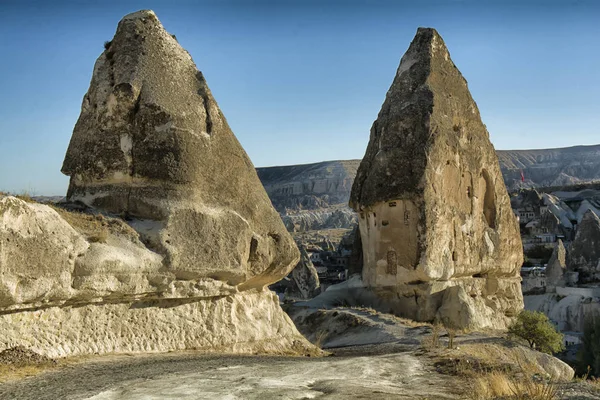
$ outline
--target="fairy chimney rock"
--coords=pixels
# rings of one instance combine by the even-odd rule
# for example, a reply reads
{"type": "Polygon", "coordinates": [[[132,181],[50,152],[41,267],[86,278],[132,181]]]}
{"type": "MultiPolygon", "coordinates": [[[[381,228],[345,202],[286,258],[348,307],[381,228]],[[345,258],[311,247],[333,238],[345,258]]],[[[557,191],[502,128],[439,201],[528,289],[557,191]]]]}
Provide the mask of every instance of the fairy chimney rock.
{"type": "Polygon", "coordinates": [[[566,251],[563,242],[559,239],[557,242],[546,268],[546,286],[548,291],[553,291],[558,286],[564,286],[565,282],[564,276],[566,269],[566,251]]]}
{"type": "Polygon", "coordinates": [[[61,171],[70,177],[67,200],[82,202],[89,206],[133,219],[156,221],[161,234],[147,238],[169,259],[169,269],[182,279],[213,278],[246,287],[261,287],[282,279],[298,262],[299,252],[270,201],[249,158],[234,135],[211,93],[203,75],[197,68],[188,52],[180,46],[176,38],[164,29],[154,12],[146,10],[127,15],[120,21],[115,35],[96,62],[89,90],[84,97],[80,117],[76,124],[61,171]]]}
{"type": "Polygon", "coordinates": [[[583,284],[600,282],[600,219],[592,210],[588,210],[584,215],[580,223],[577,228],[577,232],[570,248],[567,262],[568,270],[578,273],[578,283],[583,284]]]}
{"type": "Polygon", "coordinates": [[[442,320],[459,328],[504,327],[523,306],[520,284],[519,269],[522,263],[522,248],[517,221],[512,211],[495,152],[465,80],[453,62],[443,40],[433,28],[419,28],[409,48],[402,59],[377,119],[372,126],[368,146],[352,188],[350,204],[358,213],[364,260],[363,281],[391,303],[391,307],[404,316],[423,321],[442,320]],[[463,310],[459,321],[452,321],[459,310],[463,310]],[[461,286],[464,290],[446,290],[453,286],[461,286]]]}

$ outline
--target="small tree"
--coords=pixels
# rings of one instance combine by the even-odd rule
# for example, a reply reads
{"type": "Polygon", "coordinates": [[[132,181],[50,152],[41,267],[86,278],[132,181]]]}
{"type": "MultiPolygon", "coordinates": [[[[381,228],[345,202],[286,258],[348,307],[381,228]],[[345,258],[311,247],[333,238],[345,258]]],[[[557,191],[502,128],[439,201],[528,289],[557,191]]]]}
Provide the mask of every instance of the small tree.
{"type": "Polygon", "coordinates": [[[518,316],[515,322],[508,329],[509,336],[516,337],[526,340],[529,344],[531,348],[550,354],[558,352],[564,349],[563,340],[563,335],[556,330],[545,314],[538,312],[524,310],[518,316]]]}

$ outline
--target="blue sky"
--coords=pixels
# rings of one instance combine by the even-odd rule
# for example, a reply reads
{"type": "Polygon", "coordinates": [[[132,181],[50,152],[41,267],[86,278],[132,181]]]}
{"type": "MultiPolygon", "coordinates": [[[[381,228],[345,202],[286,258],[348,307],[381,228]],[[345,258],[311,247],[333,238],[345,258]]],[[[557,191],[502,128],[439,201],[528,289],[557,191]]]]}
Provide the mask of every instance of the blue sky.
{"type": "Polygon", "coordinates": [[[445,40],[454,61],[465,77],[497,149],[541,148],[600,143],[600,2],[570,0],[510,1],[462,0],[428,1],[328,0],[284,1],[54,1],[0,0],[0,190],[50,195],[65,194],[68,180],[59,170],[89,82],[95,60],[102,53],[104,41],[111,39],[121,16],[139,9],[153,9],[165,27],[191,54],[206,79],[227,120],[256,166],[281,165],[363,157],[371,125],[376,117],[399,62],[419,26],[435,27],[445,40]]]}

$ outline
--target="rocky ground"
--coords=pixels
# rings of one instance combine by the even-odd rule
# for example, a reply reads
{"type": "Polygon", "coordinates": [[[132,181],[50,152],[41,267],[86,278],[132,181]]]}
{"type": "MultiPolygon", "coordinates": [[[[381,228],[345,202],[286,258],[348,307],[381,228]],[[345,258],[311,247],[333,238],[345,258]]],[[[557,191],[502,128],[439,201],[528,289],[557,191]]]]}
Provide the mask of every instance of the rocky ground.
{"type": "Polygon", "coordinates": [[[186,353],[146,356],[105,358],[97,361],[77,364],[28,379],[0,385],[0,399],[166,399],[260,399],[275,398],[298,399],[325,397],[335,399],[359,398],[456,399],[460,388],[449,378],[432,380],[431,376],[436,374],[431,364],[424,363],[412,354],[404,352],[379,355],[344,355],[342,351],[336,356],[316,359],[249,356],[211,356],[186,353]]]}
{"type": "MultiPolygon", "coordinates": [[[[9,379],[0,386],[0,399],[93,399],[97,400],[186,399],[315,399],[477,399],[478,382],[495,363],[510,366],[511,360],[522,348],[507,343],[502,337],[488,334],[457,335],[453,350],[447,350],[448,337],[445,331],[436,332],[438,343],[433,344],[433,328],[425,324],[417,324],[368,309],[340,307],[328,310],[299,307],[288,311],[300,326],[318,333],[308,337],[329,351],[332,355],[320,358],[211,355],[188,352],[129,356],[125,355],[63,360],[43,372],[28,378],[9,379]]],[[[600,399],[600,390],[587,383],[570,381],[553,384],[558,399],[581,400],[600,399]]],[[[553,361],[547,365],[558,374],[567,372],[553,361]]],[[[525,352],[524,357],[531,360],[532,354],[525,352]]],[[[539,379],[545,379],[543,373],[537,373],[539,379]]]]}

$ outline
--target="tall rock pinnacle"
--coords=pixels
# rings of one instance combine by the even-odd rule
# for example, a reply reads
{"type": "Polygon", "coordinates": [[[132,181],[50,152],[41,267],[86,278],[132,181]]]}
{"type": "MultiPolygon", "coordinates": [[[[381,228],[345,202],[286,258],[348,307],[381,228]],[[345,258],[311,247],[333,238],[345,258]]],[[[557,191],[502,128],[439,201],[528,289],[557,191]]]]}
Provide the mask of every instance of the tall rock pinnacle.
{"type": "Polygon", "coordinates": [[[377,118],[372,127],[369,143],[352,188],[350,204],[358,213],[364,257],[363,282],[390,300],[398,313],[420,320],[430,321],[436,318],[460,328],[504,327],[522,307],[519,271],[522,261],[522,249],[517,222],[512,211],[495,152],[476,105],[469,92],[466,81],[452,61],[443,40],[434,29],[420,28],[403,58],[377,118]]]}
{"type": "Polygon", "coordinates": [[[600,282],[600,219],[592,210],[588,210],[584,215],[577,229],[577,232],[570,248],[567,263],[568,270],[580,273],[578,279],[578,283],[595,283],[600,282]]]}
{"type": "Polygon", "coordinates": [[[89,90],[84,97],[81,112],[65,157],[62,172],[71,176],[67,199],[133,219],[160,221],[165,230],[153,239],[161,252],[167,254],[171,270],[182,278],[211,277],[247,287],[267,285],[284,277],[299,260],[299,252],[272,205],[249,158],[232,132],[211,93],[204,78],[187,51],[180,46],[175,37],[166,32],[154,12],[146,10],[127,15],[120,21],[114,38],[105,44],[105,50],[96,62],[89,90]]]}
{"type": "Polygon", "coordinates": [[[564,274],[566,270],[566,251],[562,241],[559,239],[548,262],[545,273],[546,277],[546,289],[548,292],[555,291],[556,286],[564,286],[565,282],[564,274]]]}

